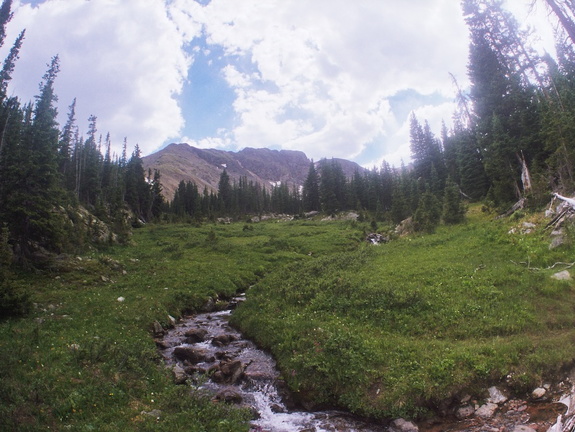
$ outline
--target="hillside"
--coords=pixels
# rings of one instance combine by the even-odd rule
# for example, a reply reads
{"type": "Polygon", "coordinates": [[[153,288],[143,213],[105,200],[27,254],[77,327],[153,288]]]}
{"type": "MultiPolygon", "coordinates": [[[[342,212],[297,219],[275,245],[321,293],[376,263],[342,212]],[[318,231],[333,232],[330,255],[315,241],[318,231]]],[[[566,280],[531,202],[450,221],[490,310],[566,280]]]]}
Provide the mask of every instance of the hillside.
{"type": "MultiPolygon", "coordinates": [[[[212,149],[200,149],[184,143],[177,144],[173,143],[161,150],[143,158],[143,165],[146,171],[150,169],[158,169],[161,174],[161,180],[164,195],[167,199],[171,199],[180,181],[191,181],[197,184],[200,191],[205,187],[211,190],[217,191],[221,171],[225,167],[232,180],[238,181],[241,176],[245,176],[248,180],[266,186],[270,186],[279,182],[298,185],[302,185],[306,178],[311,160],[303,152],[297,151],[246,148],[238,152],[227,151],[212,149]]],[[[357,163],[337,158],[345,173],[349,177],[357,170],[363,170],[357,163]]]]}

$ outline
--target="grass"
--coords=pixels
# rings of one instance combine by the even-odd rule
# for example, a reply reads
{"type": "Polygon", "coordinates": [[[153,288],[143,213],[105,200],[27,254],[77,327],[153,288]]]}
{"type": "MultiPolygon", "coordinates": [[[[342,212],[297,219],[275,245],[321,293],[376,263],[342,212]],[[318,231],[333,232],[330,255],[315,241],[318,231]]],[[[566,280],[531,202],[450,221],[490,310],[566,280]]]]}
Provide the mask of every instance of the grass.
{"type": "Polygon", "coordinates": [[[152,335],[153,324],[156,320],[167,327],[170,315],[177,317],[184,311],[199,311],[210,301],[216,303],[246,289],[282,263],[304,261],[332,250],[354,249],[359,241],[359,231],[347,225],[308,223],[298,224],[270,222],[250,225],[251,229],[243,229],[244,224],[191,226],[187,225],[163,225],[149,226],[135,231],[131,247],[120,246],[57,262],[52,271],[41,274],[18,274],[13,283],[31,294],[35,306],[29,317],[0,321],[0,430],[29,431],[60,430],[97,431],[128,430],[247,431],[250,413],[226,405],[215,404],[188,386],[175,386],[155,346],[152,335]],[[160,409],[160,418],[145,414],[160,409]]]}
{"type": "Polygon", "coordinates": [[[551,280],[550,275],[561,269],[545,269],[556,262],[572,261],[572,245],[550,252],[548,235],[541,229],[530,235],[508,234],[509,229],[523,221],[492,221],[473,207],[466,224],[437,230],[436,234],[399,239],[376,248],[363,242],[367,224],[309,221],[192,225],[154,225],[135,230],[131,247],[118,246],[64,261],[45,274],[18,274],[13,283],[30,291],[35,307],[28,317],[0,322],[0,430],[133,430],[248,431],[249,412],[213,402],[189,386],[174,386],[151,337],[154,320],[167,327],[170,316],[201,310],[209,302],[218,303],[249,287],[248,300],[234,314],[235,323],[275,356],[287,384],[303,398],[320,404],[335,405],[372,417],[425,415],[444,399],[465,392],[475,393],[503,380],[520,393],[553,376],[573,359],[575,297],[572,283],[551,280]],[[160,409],[159,419],[147,413],[160,409]]]}
{"type": "Polygon", "coordinates": [[[338,254],[289,267],[262,280],[249,293],[249,301],[235,313],[234,319],[253,339],[273,352],[291,388],[303,397],[321,404],[334,404],[371,417],[424,415],[445,399],[467,392],[477,394],[487,386],[504,381],[516,392],[524,392],[549,379],[573,359],[575,297],[573,283],[556,281],[549,278],[557,269],[544,269],[560,261],[571,261],[572,248],[548,251],[548,235],[541,231],[529,235],[508,234],[510,221],[492,222],[477,212],[471,214],[467,224],[438,230],[436,234],[402,239],[380,247],[364,246],[353,252],[338,254]]]}

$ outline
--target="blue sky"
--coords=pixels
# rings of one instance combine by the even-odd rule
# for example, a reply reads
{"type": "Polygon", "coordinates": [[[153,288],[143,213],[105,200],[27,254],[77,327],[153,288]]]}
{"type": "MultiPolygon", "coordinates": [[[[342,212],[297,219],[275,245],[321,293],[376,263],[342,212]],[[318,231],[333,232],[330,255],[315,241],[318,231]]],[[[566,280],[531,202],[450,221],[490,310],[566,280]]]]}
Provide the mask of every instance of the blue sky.
{"type": "MultiPolygon", "coordinates": [[[[364,0],[358,3],[347,0],[165,0],[14,0],[14,16],[2,54],[6,53],[17,34],[26,27],[26,37],[9,91],[25,100],[32,100],[52,55],[60,55],[61,71],[56,84],[61,122],[65,121],[68,105],[77,97],[77,116],[80,133],[86,132],[88,116],[97,115],[100,134],[111,133],[113,147],[119,152],[125,136],[130,147],[137,143],[146,155],[172,142],[186,142],[197,147],[236,150],[247,147],[300,150],[315,159],[335,157],[348,158],[368,167],[380,165],[384,159],[396,166],[409,159],[409,115],[413,111],[421,121],[428,120],[434,132],[439,135],[442,120],[450,127],[455,93],[449,72],[455,75],[462,87],[467,87],[467,32],[457,0],[364,0]]],[[[542,6],[527,13],[530,0],[507,0],[522,22],[535,22],[546,14],[542,6]]]]}

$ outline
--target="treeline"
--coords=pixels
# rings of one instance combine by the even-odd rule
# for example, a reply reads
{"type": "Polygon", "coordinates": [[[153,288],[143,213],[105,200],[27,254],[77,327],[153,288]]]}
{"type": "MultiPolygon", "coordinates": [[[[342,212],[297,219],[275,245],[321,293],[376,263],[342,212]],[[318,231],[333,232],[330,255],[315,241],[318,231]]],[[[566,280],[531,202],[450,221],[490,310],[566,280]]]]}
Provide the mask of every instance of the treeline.
{"type": "Polygon", "coordinates": [[[414,176],[414,172],[403,167],[398,170],[385,163],[381,169],[356,171],[351,178],[347,178],[339,162],[325,159],[317,163],[311,162],[305,183],[301,188],[284,184],[273,185],[269,191],[258,184],[241,177],[238,182],[231,182],[226,169],[222,172],[217,193],[206,188],[200,193],[196,183],[181,181],[172,200],[165,210],[172,220],[212,220],[218,217],[240,218],[267,213],[276,213],[303,216],[312,212],[321,212],[331,216],[342,211],[357,211],[362,218],[378,221],[391,221],[397,223],[413,215],[415,229],[432,231],[442,219],[446,223],[456,223],[463,220],[464,210],[462,197],[457,185],[449,179],[430,183],[414,176]]]}
{"type": "MultiPolygon", "coordinates": [[[[75,100],[70,106],[66,123],[61,130],[56,120],[54,85],[59,69],[58,58],[52,59],[34,103],[24,103],[6,93],[24,38],[24,31],[16,40],[0,71],[0,223],[16,256],[22,260],[33,259],[36,253],[69,251],[89,240],[92,215],[112,227],[112,235],[126,236],[131,225],[154,220],[211,220],[222,216],[240,217],[271,212],[295,214],[317,211],[333,214],[339,211],[354,210],[371,219],[398,223],[412,216],[415,229],[430,231],[440,222],[455,223],[463,218],[462,200],[484,201],[487,207],[501,212],[522,198],[535,208],[548,201],[551,191],[572,192],[575,188],[575,33],[566,31],[575,26],[575,16],[567,0],[541,0],[561,19],[557,37],[557,58],[537,55],[530,46],[528,34],[520,30],[515,18],[503,9],[501,0],[463,0],[462,8],[471,36],[468,70],[471,86],[469,91],[457,90],[459,108],[454,114],[454,126],[450,131],[445,127],[436,137],[427,123],[412,116],[410,127],[412,164],[396,168],[384,163],[381,167],[357,172],[348,179],[335,161],[325,160],[311,165],[303,187],[281,184],[268,188],[243,178],[232,182],[226,171],[222,172],[218,191],[200,190],[192,183],[181,182],[170,204],[165,203],[162,196],[160,172],[144,172],[138,147],[128,156],[125,142],[121,156],[111,154],[110,136],[98,136],[96,118],[91,116],[86,137],[80,135],[75,116],[75,100]],[[78,211],[80,205],[89,210],[88,221],[83,220],[78,211]]],[[[11,1],[4,0],[0,9],[0,43],[4,42],[6,25],[11,19],[11,1]]]]}
{"type": "MultiPolygon", "coordinates": [[[[442,218],[447,223],[458,222],[462,216],[461,199],[484,202],[487,209],[502,212],[519,201],[536,208],[548,203],[551,191],[574,192],[575,182],[575,15],[571,2],[566,0],[538,0],[542,7],[546,6],[559,23],[556,31],[557,57],[538,55],[530,45],[530,33],[520,30],[516,19],[504,9],[500,0],[463,0],[462,9],[469,28],[471,41],[468,68],[471,87],[469,91],[461,90],[456,81],[458,108],[454,115],[454,126],[450,131],[444,126],[437,138],[426,122],[421,123],[412,115],[410,127],[410,140],[413,163],[407,168],[395,169],[384,163],[381,168],[355,173],[352,178],[346,178],[338,165],[332,161],[321,161],[318,166],[312,165],[302,191],[284,185],[273,187],[270,193],[244,180],[230,186],[224,172],[218,193],[201,196],[202,206],[188,205],[185,191],[194,186],[181,184],[171,206],[172,213],[204,216],[215,211],[232,215],[272,211],[296,214],[316,210],[330,214],[340,210],[367,211],[373,218],[399,222],[412,215],[416,229],[432,230],[442,218]]],[[[201,200],[196,190],[194,203],[201,200]]]]}
{"type": "MultiPolygon", "coordinates": [[[[16,258],[23,263],[36,262],[48,254],[75,251],[93,238],[97,218],[110,226],[110,237],[126,236],[131,224],[140,220],[146,221],[159,216],[163,200],[158,172],[145,174],[137,145],[129,159],[126,154],[126,141],[122,156],[112,156],[109,134],[104,140],[97,133],[95,116],[90,117],[87,137],[80,136],[75,117],[75,100],[70,106],[67,122],[60,131],[58,124],[54,85],[59,69],[59,60],[57,56],[52,59],[40,84],[39,92],[33,103],[23,103],[16,97],[8,96],[7,90],[25,35],[24,30],[16,40],[3,64],[0,74],[0,228],[4,242],[9,244],[16,258]],[[79,211],[80,205],[89,210],[88,214],[79,211]]],[[[10,0],[4,0],[0,8],[0,46],[4,43],[6,26],[12,17],[10,0]]],[[[0,250],[7,251],[6,244],[0,250]]]]}

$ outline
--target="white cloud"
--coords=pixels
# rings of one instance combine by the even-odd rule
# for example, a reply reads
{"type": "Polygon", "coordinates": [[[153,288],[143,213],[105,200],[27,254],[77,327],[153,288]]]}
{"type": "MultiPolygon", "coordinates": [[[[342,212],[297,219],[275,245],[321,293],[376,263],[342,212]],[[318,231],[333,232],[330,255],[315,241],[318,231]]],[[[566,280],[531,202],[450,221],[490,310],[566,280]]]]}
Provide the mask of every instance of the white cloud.
{"type": "MultiPolygon", "coordinates": [[[[467,49],[466,32],[458,2],[444,0],[386,1],[369,0],[359,3],[331,0],[262,2],[258,0],[213,0],[200,11],[208,42],[222,46],[226,53],[248,60],[252,69],[241,71],[233,65],[223,71],[227,82],[237,92],[234,107],[238,120],[233,135],[237,146],[286,148],[302,150],[315,159],[331,156],[353,158],[361,154],[367,144],[382,136],[394,137],[398,131],[386,99],[402,89],[412,88],[422,93],[454,94],[448,71],[465,78],[467,49]]],[[[394,151],[400,144],[395,143],[394,151]]]]}
{"type": "MultiPolygon", "coordinates": [[[[177,98],[186,76],[190,61],[181,48],[184,40],[168,16],[164,4],[155,0],[48,0],[34,8],[26,4],[14,3],[14,17],[9,26],[9,35],[4,50],[8,49],[16,34],[26,27],[26,36],[10,90],[25,101],[32,100],[38,91],[38,85],[52,56],[59,54],[61,69],[55,88],[60,101],[59,107],[61,124],[65,121],[68,105],[77,97],[77,120],[82,132],[87,130],[87,118],[92,114],[97,115],[99,132],[104,135],[110,131],[115,150],[119,151],[126,136],[130,147],[138,143],[144,154],[153,150],[169,137],[179,135],[184,122],[177,98]]],[[[185,35],[190,38],[195,30],[188,25],[185,35]]]]}
{"type": "Polygon", "coordinates": [[[15,0],[15,11],[4,53],[21,29],[26,28],[27,34],[10,90],[25,100],[32,100],[51,57],[57,53],[61,60],[61,72],[56,84],[62,123],[65,119],[67,106],[77,97],[77,119],[82,130],[86,131],[88,115],[97,115],[100,133],[110,131],[117,150],[126,135],[130,146],[138,143],[146,155],[170,141],[185,142],[205,148],[210,147],[235,150],[248,146],[301,150],[316,160],[323,157],[355,158],[379,163],[384,159],[396,165],[409,159],[409,132],[407,114],[393,113],[389,98],[409,88],[420,95],[441,95],[434,104],[420,102],[412,107],[421,121],[428,119],[434,133],[440,134],[441,118],[450,124],[453,104],[449,103],[455,92],[448,72],[454,73],[462,87],[467,87],[467,31],[458,0],[363,0],[359,2],[344,0],[212,0],[205,6],[194,0],[46,0],[35,8],[15,0]],[[203,56],[210,65],[221,64],[222,52],[227,65],[220,68],[221,75],[236,97],[232,106],[235,117],[226,129],[208,137],[183,138],[186,119],[181,94],[195,56],[203,56]]]}

